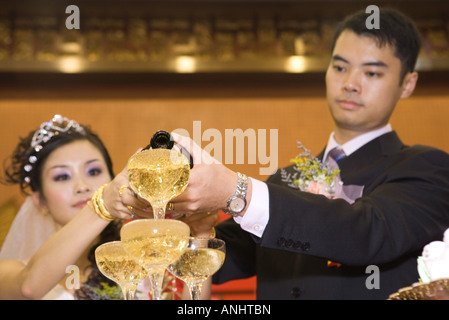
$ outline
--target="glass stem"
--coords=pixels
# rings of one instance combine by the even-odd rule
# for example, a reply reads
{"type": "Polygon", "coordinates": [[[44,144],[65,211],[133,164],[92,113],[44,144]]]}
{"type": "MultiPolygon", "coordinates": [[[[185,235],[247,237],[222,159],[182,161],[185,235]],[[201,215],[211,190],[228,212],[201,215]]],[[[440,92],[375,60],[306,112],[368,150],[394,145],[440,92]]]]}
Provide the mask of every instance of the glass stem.
{"type": "Polygon", "coordinates": [[[129,287],[123,287],[122,290],[123,296],[125,300],[134,300],[135,294],[135,288],[129,287]]]}
{"type": "Polygon", "coordinates": [[[164,219],[165,217],[165,207],[156,207],[153,213],[154,215],[154,219],[164,219]]]}
{"type": "Polygon", "coordinates": [[[192,300],[201,300],[202,283],[198,284],[194,284],[190,285],[190,289],[192,300]]]}
{"type": "Polygon", "coordinates": [[[167,204],[169,202],[162,200],[152,200],[151,205],[153,209],[154,220],[155,219],[165,219],[165,216],[167,204]]]}
{"type": "Polygon", "coordinates": [[[152,300],[162,300],[162,287],[165,269],[165,268],[161,269],[158,269],[153,272],[150,276],[151,287],[152,291],[152,300]]]}

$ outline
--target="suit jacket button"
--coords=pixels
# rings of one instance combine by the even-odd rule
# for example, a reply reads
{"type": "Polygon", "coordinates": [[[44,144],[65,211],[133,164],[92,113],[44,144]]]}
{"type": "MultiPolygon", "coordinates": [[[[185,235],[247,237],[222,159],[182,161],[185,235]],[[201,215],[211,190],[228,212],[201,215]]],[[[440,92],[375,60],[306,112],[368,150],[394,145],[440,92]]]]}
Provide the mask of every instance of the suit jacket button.
{"type": "Polygon", "coordinates": [[[278,239],[278,245],[282,247],[285,246],[286,239],[283,237],[282,237],[278,239]]]}
{"type": "Polygon", "coordinates": [[[293,287],[291,291],[291,295],[296,299],[300,297],[301,293],[302,293],[299,287],[293,287]]]}
{"type": "Polygon", "coordinates": [[[288,239],[285,244],[285,247],[290,248],[293,246],[294,242],[292,239],[288,239]]]}
{"type": "Polygon", "coordinates": [[[293,245],[293,249],[297,250],[301,248],[302,248],[302,243],[299,241],[295,242],[293,245]]]}
{"type": "Polygon", "coordinates": [[[309,242],[305,242],[302,246],[302,250],[304,251],[308,251],[310,248],[310,244],[309,242]]]}

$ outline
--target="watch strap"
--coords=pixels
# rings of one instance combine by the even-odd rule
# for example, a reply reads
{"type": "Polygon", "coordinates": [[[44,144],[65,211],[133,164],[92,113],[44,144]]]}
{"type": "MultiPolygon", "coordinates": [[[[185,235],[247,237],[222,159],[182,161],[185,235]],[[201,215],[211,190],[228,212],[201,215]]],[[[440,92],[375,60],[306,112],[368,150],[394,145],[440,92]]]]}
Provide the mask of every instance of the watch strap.
{"type": "Polygon", "coordinates": [[[246,195],[248,184],[248,177],[244,174],[237,172],[237,176],[238,178],[237,183],[236,190],[233,196],[230,197],[227,201],[227,208],[223,209],[223,210],[226,214],[235,215],[240,212],[244,210],[244,207],[241,211],[237,212],[234,212],[230,207],[230,203],[233,199],[237,198],[241,198],[245,200],[245,204],[246,202],[246,195]]]}

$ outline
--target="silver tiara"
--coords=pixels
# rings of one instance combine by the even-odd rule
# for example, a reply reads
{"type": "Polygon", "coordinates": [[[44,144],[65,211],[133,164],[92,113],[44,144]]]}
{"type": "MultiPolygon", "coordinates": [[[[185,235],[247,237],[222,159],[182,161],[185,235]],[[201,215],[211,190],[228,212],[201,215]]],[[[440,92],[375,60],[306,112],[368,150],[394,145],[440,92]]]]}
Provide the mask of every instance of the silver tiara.
{"type": "MultiPolygon", "coordinates": [[[[36,154],[43,149],[43,145],[60,133],[65,133],[71,130],[84,134],[85,130],[75,121],[62,116],[56,113],[50,121],[42,123],[40,127],[34,134],[31,141],[31,153],[35,152],[36,154]]],[[[28,163],[24,166],[24,170],[29,173],[33,168],[33,164],[37,162],[38,157],[34,154],[28,157],[28,163]]],[[[27,176],[23,179],[29,184],[31,180],[29,176],[27,176]]]]}

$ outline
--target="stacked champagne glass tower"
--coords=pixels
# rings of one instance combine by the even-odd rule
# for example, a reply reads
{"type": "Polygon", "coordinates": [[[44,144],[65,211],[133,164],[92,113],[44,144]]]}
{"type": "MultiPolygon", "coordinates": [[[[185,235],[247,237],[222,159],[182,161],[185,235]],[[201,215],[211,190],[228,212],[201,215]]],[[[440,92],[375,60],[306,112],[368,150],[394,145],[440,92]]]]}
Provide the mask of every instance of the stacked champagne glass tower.
{"type": "Polygon", "coordinates": [[[150,145],[130,158],[128,162],[128,175],[130,187],[136,194],[149,202],[152,206],[154,219],[139,219],[125,224],[121,230],[121,241],[116,241],[103,244],[97,248],[95,254],[98,267],[104,275],[117,283],[122,288],[124,299],[134,299],[134,294],[139,283],[145,278],[149,278],[151,285],[151,295],[153,300],[162,300],[162,285],[165,269],[169,271],[184,282],[189,287],[192,299],[196,300],[200,299],[202,285],[206,279],[218,271],[224,262],[225,254],[225,245],[222,240],[190,237],[190,229],[188,225],[178,220],[165,218],[166,207],[170,200],[181,194],[187,186],[192,165],[192,159],[183,154],[182,150],[176,147],[170,134],[164,131],[157,131],[153,137],[150,145]]]}

